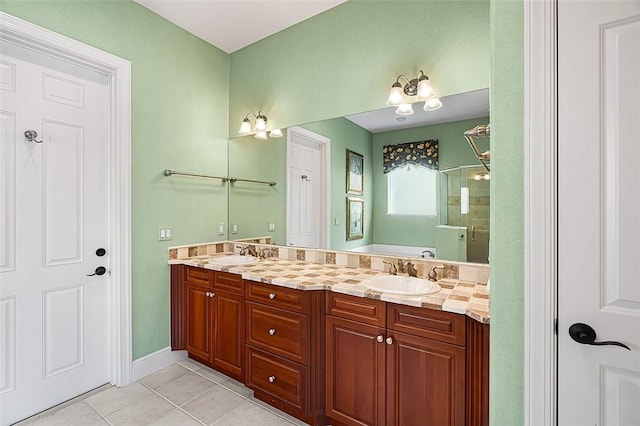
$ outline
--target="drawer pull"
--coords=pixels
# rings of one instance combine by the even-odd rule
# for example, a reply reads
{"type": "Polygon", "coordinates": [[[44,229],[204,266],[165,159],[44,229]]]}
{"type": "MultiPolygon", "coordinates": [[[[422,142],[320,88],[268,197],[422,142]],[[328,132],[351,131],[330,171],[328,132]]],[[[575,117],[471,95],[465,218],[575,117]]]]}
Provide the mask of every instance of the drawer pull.
{"type": "Polygon", "coordinates": [[[393,339],[390,337],[389,336],[386,340],[386,344],[391,345],[393,343],[393,339]]]}
{"type": "Polygon", "coordinates": [[[276,381],[276,377],[272,375],[273,376],[269,376],[268,379],[268,380],[270,383],[274,383],[276,381]]]}
{"type": "Polygon", "coordinates": [[[268,330],[269,335],[273,336],[274,335],[276,334],[276,329],[274,328],[272,328],[268,330]]]}
{"type": "Polygon", "coordinates": [[[378,335],[380,336],[377,336],[376,340],[380,343],[381,343],[385,340],[384,339],[383,335],[378,335]]]}
{"type": "Polygon", "coordinates": [[[276,298],[276,294],[274,293],[269,293],[269,299],[274,300],[276,298]]]}

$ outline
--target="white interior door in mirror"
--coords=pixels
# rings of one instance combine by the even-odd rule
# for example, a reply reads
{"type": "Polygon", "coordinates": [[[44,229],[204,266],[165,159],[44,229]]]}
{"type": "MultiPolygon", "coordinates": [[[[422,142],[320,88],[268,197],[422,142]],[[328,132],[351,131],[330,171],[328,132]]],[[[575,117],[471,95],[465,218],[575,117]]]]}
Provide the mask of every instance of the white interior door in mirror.
{"type": "Polygon", "coordinates": [[[327,221],[325,213],[327,201],[324,196],[325,180],[324,164],[326,144],[321,142],[325,138],[303,129],[295,129],[288,130],[287,156],[287,245],[314,248],[324,248],[323,233],[327,221]]]}

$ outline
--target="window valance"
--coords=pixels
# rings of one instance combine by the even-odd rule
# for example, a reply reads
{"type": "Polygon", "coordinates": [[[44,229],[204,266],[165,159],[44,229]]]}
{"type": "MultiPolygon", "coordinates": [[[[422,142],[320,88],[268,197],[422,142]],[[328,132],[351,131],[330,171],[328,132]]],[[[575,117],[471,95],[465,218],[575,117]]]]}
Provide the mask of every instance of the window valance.
{"type": "Polygon", "coordinates": [[[383,172],[388,173],[397,168],[402,167],[408,164],[421,166],[432,169],[439,170],[438,155],[438,139],[431,140],[412,142],[393,145],[387,145],[383,146],[383,172]]]}

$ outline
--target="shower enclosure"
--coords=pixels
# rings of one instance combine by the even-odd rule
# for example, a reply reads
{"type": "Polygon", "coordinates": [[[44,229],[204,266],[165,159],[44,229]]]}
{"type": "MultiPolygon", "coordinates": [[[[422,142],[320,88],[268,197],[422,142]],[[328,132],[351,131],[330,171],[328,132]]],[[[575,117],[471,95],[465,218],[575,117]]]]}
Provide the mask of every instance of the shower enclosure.
{"type": "Polygon", "coordinates": [[[484,166],[464,166],[441,171],[441,210],[442,225],[440,227],[440,244],[442,248],[438,248],[438,252],[442,251],[449,252],[456,260],[469,262],[484,263],[489,263],[490,185],[490,175],[484,166]]]}

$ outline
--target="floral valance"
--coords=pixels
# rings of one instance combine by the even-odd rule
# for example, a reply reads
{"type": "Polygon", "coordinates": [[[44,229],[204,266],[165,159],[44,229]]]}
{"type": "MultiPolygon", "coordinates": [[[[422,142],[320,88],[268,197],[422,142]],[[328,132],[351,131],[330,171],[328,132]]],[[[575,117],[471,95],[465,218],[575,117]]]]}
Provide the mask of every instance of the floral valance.
{"type": "Polygon", "coordinates": [[[422,141],[383,146],[383,161],[384,173],[387,173],[399,167],[402,167],[408,164],[417,165],[433,169],[438,170],[439,166],[438,159],[438,140],[422,141]]]}

